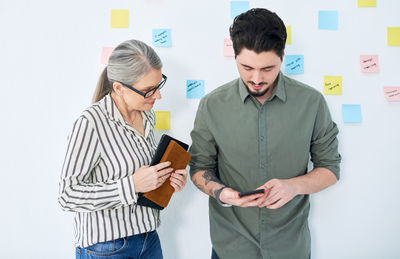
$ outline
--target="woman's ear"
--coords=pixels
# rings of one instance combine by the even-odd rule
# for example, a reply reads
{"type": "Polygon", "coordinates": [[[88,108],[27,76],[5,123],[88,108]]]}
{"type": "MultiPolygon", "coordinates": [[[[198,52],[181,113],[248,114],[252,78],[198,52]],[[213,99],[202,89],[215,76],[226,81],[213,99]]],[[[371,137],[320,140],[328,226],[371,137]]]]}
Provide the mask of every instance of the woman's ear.
{"type": "Polygon", "coordinates": [[[114,92],[118,95],[122,95],[123,93],[123,86],[118,82],[113,82],[113,88],[114,92]]]}

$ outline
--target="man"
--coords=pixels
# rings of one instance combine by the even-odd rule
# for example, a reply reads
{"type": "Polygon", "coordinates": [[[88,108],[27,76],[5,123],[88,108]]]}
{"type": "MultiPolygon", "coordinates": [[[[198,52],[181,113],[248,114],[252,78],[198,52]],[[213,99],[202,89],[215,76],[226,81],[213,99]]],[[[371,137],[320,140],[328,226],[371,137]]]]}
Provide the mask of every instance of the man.
{"type": "Polygon", "coordinates": [[[190,164],[192,181],[202,191],[212,197],[209,202],[210,231],[213,248],[212,258],[233,259],[273,258],[304,259],[310,257],[310,235],[308,226],[309,202],[309,194],[316,193],[336,183],[339,177],[339,165],[341,158],[338,152],[337,129],[336,125],[331,119],[327,105],[322,95],[312,88],[285,76],[280,72],[287,35],[284,23],[276,14],[265,9],[252,9],[235,18],[230,30],[237,65],[240,77],[218,88],[203,98],[200,103],[191,135],[193,144],[190,149],[192,159],[190,164]],[[264,193],[254,194],[240,198],[238,193],[255,189],[264,189],[264,193]],[[310,155],[314,166],[313,170],[306,172],[310,155]]]}

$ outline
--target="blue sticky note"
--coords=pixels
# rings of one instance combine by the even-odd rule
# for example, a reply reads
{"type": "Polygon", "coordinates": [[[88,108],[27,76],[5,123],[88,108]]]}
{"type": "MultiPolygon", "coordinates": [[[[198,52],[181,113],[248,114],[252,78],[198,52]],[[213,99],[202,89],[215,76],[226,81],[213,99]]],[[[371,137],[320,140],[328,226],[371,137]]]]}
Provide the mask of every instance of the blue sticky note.
{"type": "Polygon", "coordinates": [[[361,112],[361,105],[357,104],[343,104],[342,107],[342,114],[343,122],[346,123],[361,123],[362,119],[361,112]]]}
{"type": "Polygon", "coordinates": [[[337,30],[338,28],[338,11],[319,11],[318,18],[318,29],[325,30],[337,30]]]}
{"type": "Polygon", "coordinates": [[[304,55],[285,55],[285,62],[284,60],[285,72],[287,74],[304,74],[304,55]]]}
{"type": "Polygon", "coordinates": [[[188,99],[192,99],[201,98],[204,96],[205,92],[204,84],[204,80],[187,80],[186,87],[186,94],[188,99]]]}
{"type": "Polygon", "coordinates": [[[231,18],[233,19],[238,15],[249,10],[250,8],[249,1],[231,1],[230,5],[231,9],[230,15],[231,13],[231,18]]]}
{"type": "Polygon", "coordinates": [[[171,30],[169,29],[153,29],[152,32],[152,36],[153,46],[158,47],[170,47],[172,46],[171,39],[171,30]]]}

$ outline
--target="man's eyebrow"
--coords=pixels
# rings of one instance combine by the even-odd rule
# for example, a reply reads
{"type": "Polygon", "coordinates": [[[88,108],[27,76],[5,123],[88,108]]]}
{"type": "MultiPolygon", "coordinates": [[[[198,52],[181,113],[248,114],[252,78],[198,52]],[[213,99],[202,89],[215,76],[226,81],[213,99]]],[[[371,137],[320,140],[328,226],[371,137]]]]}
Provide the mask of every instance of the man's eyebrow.
{"type": "MultiPolygon", "coordinates": [[[[270,69],[274,67],[275,67],[275,65],[271,65],[271,66],[262,67],[261,69],[270,69]]],[[[241,65],[247,68],[249,68],[253,69],[254,68],[248,65],[244,64],[241,63],[241,65]]]]}

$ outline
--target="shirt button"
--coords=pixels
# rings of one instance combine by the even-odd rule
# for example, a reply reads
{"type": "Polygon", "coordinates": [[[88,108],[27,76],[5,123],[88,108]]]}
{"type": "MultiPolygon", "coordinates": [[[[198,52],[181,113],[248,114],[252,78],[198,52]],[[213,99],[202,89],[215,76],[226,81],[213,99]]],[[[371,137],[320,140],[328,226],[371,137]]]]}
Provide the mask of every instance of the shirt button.
{"type": "Polygon", "coordinates": [[[261,224],[264,224],[265,222],[265,220],[261,220],[261,224]]]}
{"type": "Polygon", "coordinates": [[[261,136],[260,139],[262,142],[264,140],[264,136],[261,136]]]}
{"type": "Polygon", "coordinates": [[[260,169],[262,169],[266,168],[265,167],[264,163],[263,165],[262,163],[260,167],[262,168],[260,169]]]}

